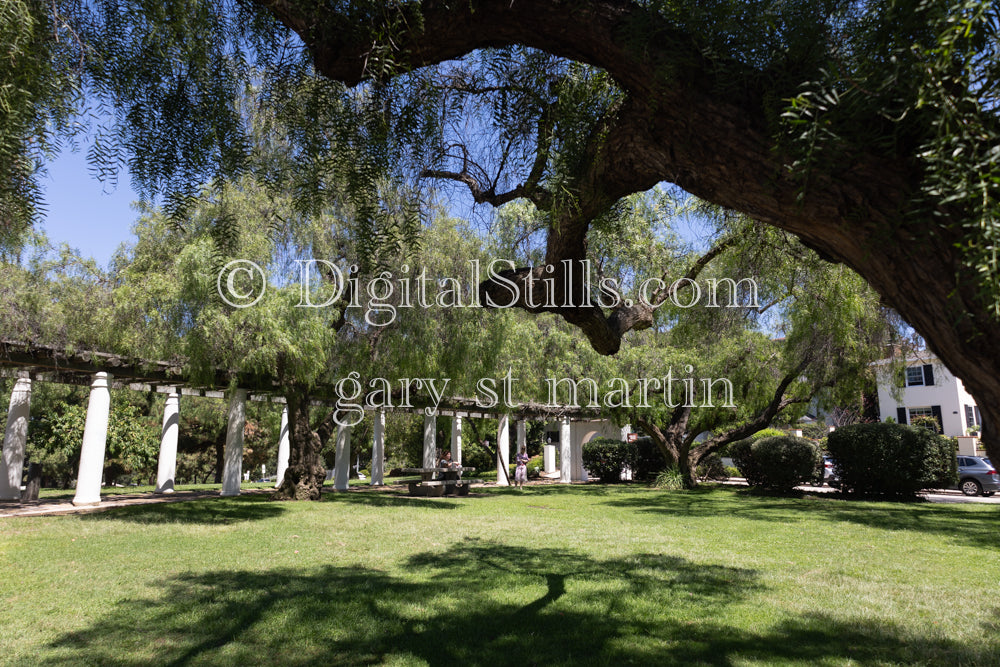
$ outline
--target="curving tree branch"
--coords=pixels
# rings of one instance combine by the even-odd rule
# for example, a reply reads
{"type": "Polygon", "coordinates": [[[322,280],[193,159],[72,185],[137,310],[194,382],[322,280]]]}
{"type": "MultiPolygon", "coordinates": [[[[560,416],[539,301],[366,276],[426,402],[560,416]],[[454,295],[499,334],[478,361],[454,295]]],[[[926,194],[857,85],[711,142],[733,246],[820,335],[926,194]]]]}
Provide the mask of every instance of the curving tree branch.
{"type": "MultiPolygon", "coordinates": [[[[668,180],[704,200],[741,212],[795,234],[824,257],[847,264],[860,273],[919,333],[974,394],[987,417],[983,435],[991,455],[1000,458],[1000,364],[993,347],[1000,336],[1000,322],[980,293],[981,275],[963,260],[963,230],[970,222],[966,209],[942,205],[929,213],[920,191],[925,176],[921,154],[928,130],[910,124],[902,134],[889,125],[893,149],[848,136],[831,149],[841,159],[804,173],[797,157],[786,150],[782,100],[797,97],[809,83],[826,79],[822,67],[834,61],[833,47],[819,43],[798,44],[798,51],[778,36],[770,44],[779,55],[761,68],[706,47],[697,31],[656,12],[658,4],[616,0],[470,0],[459,3],[440,0],[406,3],[303,3],[290,0],[257,0],[303,39],[320,73],[348,84],[458,58],[478,49],[518,44],[605,69],[626,95],[617,117],[605,119],[605,143],[597,145],[589,175],[581,174],[572,207],[560,207],[550,229],[546,261],[556,267],[583,259],[588,224],[616,198],[668,180]]],[[[610,354],[618,350],[617,333],[595,309],[573,305],[558,312],[585,332],[595,349],[610,354]]],[[[856,125],[887,126],[884,116],[855,118],[856,125]]],[[[567,292],[578,295],[583,286],[571,284],[567,292]]]]}

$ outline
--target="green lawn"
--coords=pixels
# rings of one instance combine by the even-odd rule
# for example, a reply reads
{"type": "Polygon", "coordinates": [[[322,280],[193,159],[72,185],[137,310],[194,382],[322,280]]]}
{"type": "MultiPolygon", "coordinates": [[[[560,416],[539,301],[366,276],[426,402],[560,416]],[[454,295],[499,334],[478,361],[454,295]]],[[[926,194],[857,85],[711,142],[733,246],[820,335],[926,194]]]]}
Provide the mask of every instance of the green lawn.
{"type": "Polygon", "coordinates": [[[524,491],[494,490],[478,497],[417,499],[368,490],[328,496],[318,503],[272,503],[262,495],[140,506],[89,515],[0,520],[0,663],[31,665],[257,665],[468,664],[845,665],[1000,665],[1000,559],[997,554],[1000,517],[995,506],[870,503],[818,498],[789,499],[753,496],[732,487],[668,493],[640,488],[546,486],[524,491]]]}
{"type": "MultiPolygon", "coordinates": [[[[155,485],[138,485],[136,486],[104,486],[101,490],[101,497],[129,494],[150,493],[155,491],[155,485]]],[[[43,500],[71,500],[75,495],[75,489],[41,488],[38,497],[43,500]]],[[[179,484],[175,486],[175,491],[192,491],[221,490],[222,484],[218,483],[208,483],[204,484],[179,484]]],[[[242,481],[240,489],[255,489],[264,488],[273,489],[275,485],[274,481],[264,482],[252,482],[242,481]]],[[[348,485],[365,487],[371,484],[370,480],[350,479],[348,485]]],[[[403,478],[389,478],[385,478],[386,483],[396,482],[403,478]]],[[[332,489],[332,481],[328,481],[326,485],[332,489]]],[[[417,479],[416,475],[408,478],[417,479]]]]}
{"type": "MultiPolygon", "coordinates": [[[[155,485],[140,485],[136,486],[103,486],[100,493],[102,497],[118,495],[145,493],[151,493],[156,489],[155,485]]],[[[71,500],[75,495],[75,489],[66,489],[44,488],[39,491],[39,498],[43,500],[60,499],[71,500]]],[[[190,491],[221,490],[222,485],[218,483],[209,483],[205,484],[180,484],[175,486],[175,491],[190,491]]],[[[241,489],[274,488],[275,484],[271,482],[241,482],[241,489]]],[[[354,483],[358,480],[350,480],[354,483]]]]}

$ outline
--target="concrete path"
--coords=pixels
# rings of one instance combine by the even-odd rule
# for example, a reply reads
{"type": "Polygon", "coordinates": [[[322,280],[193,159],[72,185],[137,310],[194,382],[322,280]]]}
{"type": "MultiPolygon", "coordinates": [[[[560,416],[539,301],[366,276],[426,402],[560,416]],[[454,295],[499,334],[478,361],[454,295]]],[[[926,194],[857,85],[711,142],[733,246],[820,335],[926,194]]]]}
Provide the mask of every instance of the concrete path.
{"type": "MultiPolygon", "coordinates": [[[[1000,504],[1000,496],[996,495],[992,497],[972,496],[966,496],[957,490],[933,490],[920,493],[920,496],[926,498],[929,502],[938,503],[945,503],[962,504],[967,503],[1000,504]]],[[[825,493],[834,493],[838,491],[830,486],[817,487],[809,485],[806,485],[795,488],[802,491],[825,493]]]]}
{"type": "MultiPolygon", "coordinates": [[[[967,503],[1000,504],[1000,493],[990,497],[975,496],[971,497],[963,495],[959,490],[942,489],[923,492],[920,496],[934,503],[942,503],[963,504],[967,503]]],[[[815,493],[837,493],[837,489],[827,486],[820,487],[809,485],[803,485],[795,488],[800,491],[815,493]]],[[[734,486],[747,486],[744,478],[731,478],[717,483],[734,486]]]]}
{"type": "MultiPolygon", "coordinates": [[[[77,507],[73,505],[70,498],[44,499],[26,502],[12,501],[0,501],[0,519],[18,516],[42,516],[98,512],[124,506],[185,501],[199,499],[209,500],[221,498],[219,490],[198,490],[178,491],[172,494],[155,494],[150,492],[142,493],[109,495],[103,496],[99,505],[77,507]]],[[[241,494],[265,494],[273,492],[273,489],[243,489],[241,494]]]]}

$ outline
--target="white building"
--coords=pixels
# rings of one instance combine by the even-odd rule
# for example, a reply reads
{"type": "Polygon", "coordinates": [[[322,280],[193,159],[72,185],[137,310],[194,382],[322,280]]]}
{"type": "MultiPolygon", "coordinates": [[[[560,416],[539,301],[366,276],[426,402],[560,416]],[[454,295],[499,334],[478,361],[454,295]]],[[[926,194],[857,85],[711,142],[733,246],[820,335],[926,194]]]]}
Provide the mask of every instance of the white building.
{"type": "Polygon", "coordinates": [[[618,427],[608,420],[583,420],[573,421],[565,420],[547,423],[545,427],[544,466],[546,472],[553,472],[558,468],[562,474],[562,481],[586,481],[588,476],[583,466],[582,451],[583,445],[598,437],[625,440],[630,430],[630,426],[618,427]]]}
{"type": "MultiPolygon", "coordinates": [[[[570,422],[570,437],[574,447],[579,447],[596,438],[624,439],[624,433],[628,430],[614,425],[610,420],[580,420],[570,422]]],[[[546,440],[548,444],[559,443],[560,439],[560,422],[548,422],[545,427],[546,440]]]]}
{"type": "Polygon", "coordinates": [[[889,417],[902,424],[909,424],[917,416],[932,416],[938,419],[943,434],[949,436],[966,436],[980,431],[981,423],[980,413],[975,401],[965,388],[961,380],[951,373],[935,355],[927,352],[908,359],[904,374],[896,373],[890,370],[888,361],[879,362],[878,393],[880,420],[885,422],[889,417]]]}

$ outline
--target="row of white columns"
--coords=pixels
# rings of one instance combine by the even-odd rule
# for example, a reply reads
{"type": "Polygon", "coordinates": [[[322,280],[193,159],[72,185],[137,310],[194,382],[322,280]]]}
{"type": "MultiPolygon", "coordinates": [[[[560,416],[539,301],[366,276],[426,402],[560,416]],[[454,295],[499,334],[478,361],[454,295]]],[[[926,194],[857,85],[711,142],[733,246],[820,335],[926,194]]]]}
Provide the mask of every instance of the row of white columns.
{"type": "MultiPolygon", "coordinates": [[[[105,372],[97,372],[91,383],[78,471],[76,491],[72,503],[77,506],[99,504],[105,457],[106,442],[110,413],[110,388],[111,376],[105,372]]],[[[20,488],[30,412],[31,379],[21,376],[16,382],[11,396],[0,464],[0,499],[13,500],[20,499],[20,488]]],[[[235,495],[239,494],[243,449],[243,434],[247,393],[242,389],[236,389],[231,397],[228,414],[227,437],[225,446],[222,495],[235,495]]],[[[157,473],[156,493],[173,493],[176,473],[176,459],[179,430],[179,391],[174,388],[168,393],[165,404],[157,473]]],[[[287,468],[287,415],[283,415],[284,464],[287,468]]]]}
{"type": "MultiPolygon", "coordinates": [[[[99,504],[110,409],[110,374],[103,372],[95,373],[91,386],[82,445],[74,505],[99,504]]],[[[11,396],[0,464],[0,499],[19,499],[30,410],[31,380],[21,376],[16,382],[11,396]]],[[[239,495],[242,474],[243,436],[246,417],[247,390],[237,389],[231,393],[228,409],[221,496],[239,495]]],[[[156,493],[174,493],[176,460],[179,431],[179,390],[173,387],[166,396],[158,464],[156,493]]],[[[569,418],[560,421],[559,481],[566,483],[583,480],[582,447],[571,443],[569,418]]],[[[350,426],[340,426],[336,436],[334,489],[340,491],[347,490],[350,464],[350,426]]],[[[499,419],[497,439],[497,485],[509,485],[507,472],[510,459],[510,416],[502,415],[499,419]]],[[[379,411],[374,421],[371,485],[384,484],[384,456],[385,414],[379,411]]],[[[277,486],[281,483],[289,461],[288,407],[282,413],[278,447],[277,486]]],[[[436,463],[436,417],[425,415],[424,429],[423,467],[434,467],[436,463]]],[[[451,446],[453,461],[462,463],[462,416],[452,417],[451,446]]],[[[544,450],[544,467],[546,472],[555,472],[555,447],[547,445],[544,450]]],[[[526,422],[516,422],[516,451],[526,444],[526,422]]]]}
{"type": "MultiPolygon", "coordinates": [[[[560,421],[560,443],[559,462],[560,482],[567,483],[583,480],[582,443],[572,443],[570,420],[565,418],[560,421]]],[[[507,486],[510,482],[508,475],[510,460],[510,416],[505,414],[499,417],[498,426],[496,456],[497,474],[496,483],[500,486],[507,486]]],[[[435,467],[437,451],[436,442],[436,417],[425,415],[424,429],[423,467],[435,467]]],[[[453,461],[460,464],[462,459],[461,446],[461,416],[456,416],[452,418],[451,447],[453,461]]],[[[543,449],[543,463],[545,472],[554,472],[556,468],[555,446],[546,445],[543,449]]],[[[519,419],[516,423],[516,452],[527,444],[526,429],[527,423],[519,419]]]]}

